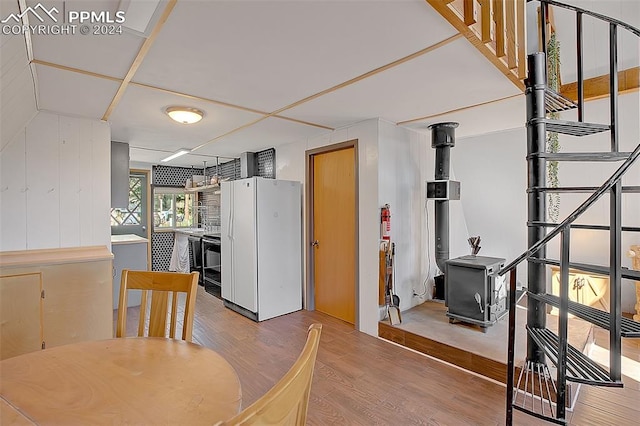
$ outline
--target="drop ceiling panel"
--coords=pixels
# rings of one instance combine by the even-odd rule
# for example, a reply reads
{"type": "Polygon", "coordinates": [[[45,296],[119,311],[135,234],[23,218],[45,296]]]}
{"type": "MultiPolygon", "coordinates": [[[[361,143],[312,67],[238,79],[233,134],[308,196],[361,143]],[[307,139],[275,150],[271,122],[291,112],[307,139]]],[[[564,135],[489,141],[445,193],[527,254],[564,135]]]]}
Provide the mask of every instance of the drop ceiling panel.
{"type": "Polygon", "coordinates": [[[429,53],[341,89],[282,113],[294,118],[310,121],[337,128],[361,120],[378,117],[396,122],[413,119],[497,99],[519,93],[519,89],[502,74],[463,37],[429,53]]]}
{"type": "Polygon", "coordinates": [[[308,138],[327,133],[331,131],[275,118],[268,118],[250,127],[238,131],[213,142],[200,150],[195,152],[201,154],[237,157],[243,152],[248,151],[258,151],[285,144],[294,142],[303,141],[308,138]]]}
{"type": "Polygon", "coordinates": [[[122,142],[127,142],[132,146],[171,152],[183,147],[191,149],[200,144],[262,117],[261,115],[236,109],[225,107],[208,102],[191,100],[183,97],[140,86],[130,85],[121,101],[110,118],[113,139],[122,142]],[[186,106],[200,109],[205,112],[205,116],[200,122],[190,125],[180,124],[170,119],[164,112],[168,106],[186,106]]]}
{"type": "Polygon", "coordinates": [[[61,70],[52,67],[37,65],[37,69],[39,93],[39,108],[45,110],[71,115],[97,119],[101,119],[117,90],[120,84],[113,81],[61,70]]]}
{"type": "MultiPolygon", "coordinates": [[[[510,129],[524,127],[526,122],[525,97],[523,95],[509,99],[453,113],[443,115],[426,120],[417,122],[409,123],[402,126],[431,134],[427,127],[431,124],[451,121],[461,123],[456,130],[456,138],[478,135],[510,129]]],[[[526,143],[526,141],[513,141],[513,143],[526,143]]]]}
{"type": "Polygon", "coordinates": [[[134,79],[146,83],[267,111],[272,111],[427,47],[454,34],[455,30],[423,0],[404,1],[377,1],[304,2],[286,1],[242,2],[178,2],[134,79]]]}
{"type": "MultiPolygon", "coordinates": [[[[78,24],[75,30],[75,34],[64,35],[60,34],[40,35],[32,35],[32,41],[34,58],[40,60],[107,75],[111,77],[123,78],[134,60],[145,38],[127,32],[123,29],[122,34],[102,35],[93,35],[94,24],[89,23],[90,34],[86,35],[80,34],[80,25],[78,24]]],[[[47,7],[55,7],[61,12],[57,15],[60,24],[63,9],[67,11],[75,10],[109,11],[113,17],[118,8],[119,1],[115,0],[84,1],[67,0],[46,2],[47,7]]],[[[39,2],[29,0],[28,5],[33,6],[39,2]]]]}

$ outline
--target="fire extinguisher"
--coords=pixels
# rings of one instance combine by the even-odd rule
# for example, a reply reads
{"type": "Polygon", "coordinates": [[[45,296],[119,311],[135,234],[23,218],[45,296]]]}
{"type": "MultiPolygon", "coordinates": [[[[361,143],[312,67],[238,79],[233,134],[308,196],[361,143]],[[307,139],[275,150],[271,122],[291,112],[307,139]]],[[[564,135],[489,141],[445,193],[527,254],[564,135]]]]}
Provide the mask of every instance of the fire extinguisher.
{"type": "Polygon", "coordinates": [[[391,221],[391,217],[390,208],[389,204],[385,204],[381,209],[381,237],[383,240],[390,241],[391,221]]]}

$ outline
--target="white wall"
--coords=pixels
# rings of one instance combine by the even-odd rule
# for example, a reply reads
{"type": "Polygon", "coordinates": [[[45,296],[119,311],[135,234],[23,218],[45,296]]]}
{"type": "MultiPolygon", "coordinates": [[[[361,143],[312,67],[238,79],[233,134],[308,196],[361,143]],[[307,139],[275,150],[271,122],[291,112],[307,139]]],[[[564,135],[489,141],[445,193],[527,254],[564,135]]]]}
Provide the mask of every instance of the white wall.
{"type": "MultiPolygon", "coordinates": [[[[358,329],[371,335],[377,336],[378,310],[378,207],[378,119],[373,119],[356,124],[350,127],[295,143],[276,147],[276,178],[301,181],[305,186],[305,151],[320,147],[356,139],[358,144],[359,213],[359,229],[358,300],[358,329]]],[[[304,240],[305,247],[309,246],[309,241],[304,240]]],[[[306,278],[306,258],[304,275],[306,278]]]]}
{"type": "MultiPolygon", "coordinates": [[[[280,179],[298,180],[305,184],[305,151],[354,139],[358,139],[359,183],[359,263],[358,327],[362,331],[377,337],[377,326],[381,314],[378,303],[378,254],[380,239],[379,209],[386,203],[391,204],[392,222],[392,241],[396,243],[396,260],[395,281],[396,291],[401,300],[401,309],[405,310],[431,297],[433,277],[438,270],[434,260],[433,231],[433,202],[425,203],[425,181],[433,179],[435,151],[431,147],[431,135],[419,133],[385,121],[373,119],[318,137],[276,148],[276,176],[280,179]],[[427,270],[429,274],[426,296],[421,298],[413,297],[413,293],[425,293],[423,283],[427,277],[427,270]]],[[[450,253],[452,258],[468,254],[467,240],[468,235],[461,203],[453,200],[450,205],[451,215],[451,242],[450,253]]]]}
{"type": "MultiPolygon", "coordinates": [[[[427,158],[433,160],[428,135],[409,130],[381,120],[379,124],[379,141],[378,208],[388,203],[391,211],[391,240],[395,245],[395,260],[394,290],[400,299],[400,309],[405,310],[419,303],[432,294],[429,285],[426,289],[423,285],[427,279],[429,265],[432,265],[429,277],[434,277],[435,262],[433,258],[433,249],[429,250],[432,258],[428,259],[427,228],[425,190],[425,182],[427,178],[427,158]],[[413,293],[426,294],[422,298],[414,297],[413,293]]],[[[371,232],[380,231],[379,227],[371,232]]]]}
{"type": "Polygon", "coordinates": [[[110,246],[110,130],[108,124],[95,120],[75,118],[40,111],[0,152],[0,213],[0,250],[16,250],[101,245],[110,246]]]}
{"type": "MultiPolygon", "coordinates": [[[[3,151],[6,145],[23,129],[27,122],[33,118],[37,112],[35,88],[26,48],[25,37],[12,35],[0,35],[0,48],[2,53],[0,57],[0,146],[3,151]]],[[[0,16],[5,17],[12,13],[18,13],[18,2],[1,1],[0,6],[0,16]]]]}
{"type": "MultiPolygon", "coordinates": [[[[462,184],[462,202],[470,234],[482,236],[482,255],[505,257],[508,262],[526,250],[526,128],[522,128],[508,131],[458,139],[456,147],[452,151],[452,163],[462,184]]],[[[583,163],[561,162],[559,174],[560,186],[600,186],[621,163],[583,163]]],[[[572,261],[608,265],[608,233],[601,231],[573,230],[572,235],[571,255],[572,261]]],[[[639,117],[640,96],[637,92],[620,96],[619,137],[621,151],[632,151],[640,141],[639,117]]],[[[579,138],[561,135],[562,152],[595,151],[607,151],[611,134],[607,133],[579,138]]],[[[640,227],[640,194],[628,194],[623,197],[623,225],[640,227]]],[[[609,123],[608,99],[585,103],[585,120],[590,122],[609,123]]],[[[608,196],[605,196],[577,222],[588,224],[608,224],[608,196]]],[[[589,194],[561,194],[560,221],[587,198],[589,194]]],[[[635,301],[634,285],[631,281],[623,280],[622,311],[632,312],[635,301]]],[[[623,180],[623,185],[640,185],[640,164],[636,164],[623,180]]],[[[640,234],[625,232],[623,236],[623,249],[633,244],[640,244],[640,234]]],[[[547,257],[559,259],[558,242],[553,240],[548,246],[547,257]]],[[[519,281],[526,283],[526,261],[518,270],[519,281]]],[[[575,120],[575,112],[568,112],[562,119],[575,120]]],[[[630,259],[623,256],[623,266],[630,266],[630,259]]]]}
{"type": "MultiPolygon", "coordinates": [[[[481,237],[481,249],[478,255],[503,258],[508,262],[522,253],[526,248],[527,239],[526,216],[527,212],[526,183],[526,128],[522,128],[478,136],[457,139],[456,147],[452,149],[452,164],[461,183],[461,201],[470,235],[481,237]]],[[[526,264],[522,263],[518,270],[518,279],[526,283],[526,264]]]]}
{"type": "MultiPolygon", "coordinates": [[[[426,181],[434,179],[435,157],[435,149],[431,147],[431,133],[419,133],[382,120],[379,123],[379,152],[378,199],[379,207],[387,203],[391,205],[392,223],[391,239],[396,245],[394,290],[400,298],[400,309],[405,310],[432,298],[433,290],[433,277],[439,274],[434,255],[434,201],[426,201],[426,181]],[[414,292],[424,296],[414,297],[414,292]]],[[[468,246],[466,242],[468,235],[461,201],[450,201],[450,259],[468,254],[468,246]]],[[[458,154],[459,148],[455,147],[450,151],[453,158],[458,154]]],[[[450,172],[451,179],[456,179],[452,168],[450,172]]]]}

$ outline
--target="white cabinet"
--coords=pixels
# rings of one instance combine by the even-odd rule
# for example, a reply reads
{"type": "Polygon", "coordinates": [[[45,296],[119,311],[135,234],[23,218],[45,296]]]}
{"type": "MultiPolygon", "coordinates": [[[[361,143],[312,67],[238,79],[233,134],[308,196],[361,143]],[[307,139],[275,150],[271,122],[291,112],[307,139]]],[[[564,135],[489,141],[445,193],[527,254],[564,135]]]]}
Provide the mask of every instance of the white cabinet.
{"type": "Polygon", "coordinates": [[[91,246],[70,248],[0,252],[0,360],[37,350],[81,341],[113,338],[113,313],[109,300],[112,290],[112,255],[105,246],[91,246]]]}
{"type": "MultiPolygon", "coordinates": [[[[138,270],[148,270],[148,240],[133,234],[127,234],[123,235],[113,235],[111,239],[114,258],[113,297],[113,309],[118,309],[121,275],[123,269],[138,270]]],[[[141,294],[140,290],[133,290],[128,293],[127,306],[139,306],[141,302],[141,294]]]]}

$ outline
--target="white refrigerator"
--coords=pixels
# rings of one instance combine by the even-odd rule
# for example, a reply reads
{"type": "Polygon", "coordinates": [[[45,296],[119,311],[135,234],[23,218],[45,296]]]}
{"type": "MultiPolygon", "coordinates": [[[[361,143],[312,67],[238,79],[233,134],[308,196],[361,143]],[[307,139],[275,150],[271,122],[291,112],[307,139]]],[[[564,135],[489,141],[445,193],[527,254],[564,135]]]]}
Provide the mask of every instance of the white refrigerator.
{"type": "Polygon", "coordinates": [[[221,182],[221,295],[226,306],[256,321],[261,321],[299,310],[302,306],[302,231],[301,186],[300,182],[253,177],[245,179],[221,182]]]}

